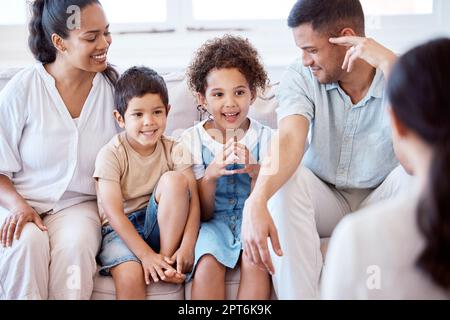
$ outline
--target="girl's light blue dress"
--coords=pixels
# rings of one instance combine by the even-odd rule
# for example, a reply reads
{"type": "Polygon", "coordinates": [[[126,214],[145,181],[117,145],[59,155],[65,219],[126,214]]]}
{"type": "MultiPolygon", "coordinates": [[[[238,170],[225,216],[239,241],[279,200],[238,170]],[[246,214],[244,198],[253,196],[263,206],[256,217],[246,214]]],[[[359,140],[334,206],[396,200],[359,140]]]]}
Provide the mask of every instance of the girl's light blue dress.
{"type": "MultiPolygon", "coordinates": [[[[215,211],[212,219],[201,224],[195,250],[195,257],[193,271],[187,278],[189,281],[193,276],[197,264],[201,257],[207,254],[214,256],[221,264],[231,269],[235,267],[239,259],[242,250],[241,237],[241,232],[242,214],[245,202],[251,191],[251,180],[248,174],[240,174],[229,176],[223,176],[219,178],[216,185],[215,202],[215,211]]],[[[214,159],[215,155],[210,146],[212,142],[203,140],[206,136],[201,134],[199,130],[204,130],[203,126],[204,122],[194,127],[200,140],[201,146],[201,161],[205,170],[214,159]]],[[[249,149],[254,159],[260,164],[260,152],[262,135],[267,136],[267,127],[258,124],[258,132],[253,135],[257,140],[252,143],[253,147],[249,149]]],[[[227,170],[242,169],[243,165],[234,164],[227,166],[227,170]]]]}

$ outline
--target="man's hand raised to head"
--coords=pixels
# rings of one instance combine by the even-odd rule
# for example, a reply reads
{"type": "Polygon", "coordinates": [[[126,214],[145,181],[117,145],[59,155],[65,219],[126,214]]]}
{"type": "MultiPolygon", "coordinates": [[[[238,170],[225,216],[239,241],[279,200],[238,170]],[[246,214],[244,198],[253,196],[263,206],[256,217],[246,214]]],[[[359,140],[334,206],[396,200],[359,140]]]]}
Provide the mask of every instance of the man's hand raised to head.
{"type": "Polygon", "coordinates": [[[332,38],[329,39],[330,43],[346,47],[348,48],[342,67],[345,71],[351,72],[355,61],[358,59],[362,59],[374,67],[381,69],[386,77],[388,77],[390,71],[397,58],[394,52],[383,46],[371,38],[352,36],[342,36],[344,37],[332,38]]]}

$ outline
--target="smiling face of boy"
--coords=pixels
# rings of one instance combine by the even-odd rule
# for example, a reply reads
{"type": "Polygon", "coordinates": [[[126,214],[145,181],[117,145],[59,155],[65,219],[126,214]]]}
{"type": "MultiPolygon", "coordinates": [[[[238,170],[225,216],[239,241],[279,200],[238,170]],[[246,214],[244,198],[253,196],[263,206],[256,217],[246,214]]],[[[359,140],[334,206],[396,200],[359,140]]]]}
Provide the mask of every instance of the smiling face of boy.
{"type": "Polygon", "coordinates": [[[165,106],[159,94],[153,94],[149,93],[141,97],[135,97],[130,100],[128,104],[127,109],[123,118],[116,110],[114,114],[118,123],[121,128],[125,129],[127,140],[133,149],[140,154],[146,156],[152,154],[155,149],[157,143],[163,134],[166,128],[167,116],[170,106],[165,106]]]}

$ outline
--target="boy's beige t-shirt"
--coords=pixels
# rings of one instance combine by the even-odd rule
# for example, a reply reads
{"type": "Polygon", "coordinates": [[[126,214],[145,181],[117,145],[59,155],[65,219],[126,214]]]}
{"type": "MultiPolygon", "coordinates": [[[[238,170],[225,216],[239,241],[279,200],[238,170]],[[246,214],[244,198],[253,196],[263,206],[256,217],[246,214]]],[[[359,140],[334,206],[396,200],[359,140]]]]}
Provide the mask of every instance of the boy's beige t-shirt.
{"type": "MultiPolygon", "coordinates": [[[[183,144],[178,143],[172,138],[163,136],[158,142],[154,152],[149,156],[143,156],[136,152],[127,141],[125,131],[113,137],[99,152],[96,159],[94,177],[96,179],[103,179],[113,181],[119,183],[121,188],[123,199],[124,213],[128,215],[146,206],[161,176],[168,171],[182,171],[192,166],[187,159],[183,144]]],[[[109,224],[99,197],[98,200],[99,212],[102,224],[103,225],[109,224]]]]}

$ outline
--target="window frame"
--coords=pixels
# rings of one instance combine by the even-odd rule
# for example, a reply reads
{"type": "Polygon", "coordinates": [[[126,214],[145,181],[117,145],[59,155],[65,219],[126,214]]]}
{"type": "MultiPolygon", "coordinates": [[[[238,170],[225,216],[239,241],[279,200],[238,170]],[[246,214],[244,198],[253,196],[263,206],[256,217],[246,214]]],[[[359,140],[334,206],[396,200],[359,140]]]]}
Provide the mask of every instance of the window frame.
{"type": "MultiPolygon", "coordinates": [[[[443,24],[443,12],[445,4],[445,0],[433,0],[433,13],[429,14],[415,14],[393,15],[366,15],[366,29],[369,31],[380,29],[389,30],[407,29],[405,30],[418,29],[414,26],[418,25],[437,28],[443,24]],[[414,21],[412,24],[412,18],[414,21]]],[[[264,29],[285,28],[286,27],[286,23],[285,19],[263,20],[234,20],[230,21],[226,20],[222,21],[194,20],[192,13],[192,0],[187,0],[184,2],[189,3],[191,10],[190,16],[186,18],[189,27],[204,29],[233,28],[256,29],[264,29]]]]}
{"type": "Polygon", "coordinates": [[[193,14],[193,4],[192,0],[185,0],[186,4],[189,8],[189,15],[184,18],[187,23],[187,27],[197,29],[213,29],[211,30],[220,29],[235,29],[252,30],[281,29],[285,29],[287,24],[286,20],[289,13],[288,11],[285,19],[264,19],[242,20],[224,20],[220,21],[206,20],[198,20],[194,19],[193,14]]]}
{"type": "MultiPolygon", "coordinates": [[[[25,18],[23,23],[1,24],[0,23],[0,28],[5,27],[19,27],[28,23],[29,19],[28,4],[29,1],[25,0],[21,0],[23,5],[24,2],[25,4],[24,11],[23,13],[25,18]]],[[[16,0],[11,1],[14,3],[18,1],[16,0]]]]}
{"type": "MultiPolygon", "coordinates": [[[[286,23],[285,19],[262,20],[231,20],[217,21],[195,20],[193,14],[192,0],[167,0],[167,20],[163,22],[127,23],[111,23],[111,31],[117,33],[125,32],[166,31],[172,31],[176,32],[185,31],[189,28],[198,29],[241,29],[245,30],[286,29],[286,23]]],[[[436,29],[445,24],[443,12],[448,9],[447,0],[433,0],[433,13],[422,15],[404,15],[366,16],[366,29],[369,31],[375,31],[381,29],[388,31],[400,30],[402,31],[417,30],[419,26],[436,29]]],[[[20,26],[21,24],[5,24],[0,27],[16,26],[20,26]]],[[[27,24],[29,20],[28,15],[24,23],[27,24]]],[[[28,4],[30,0],[21,0],[28,4]]]]}

